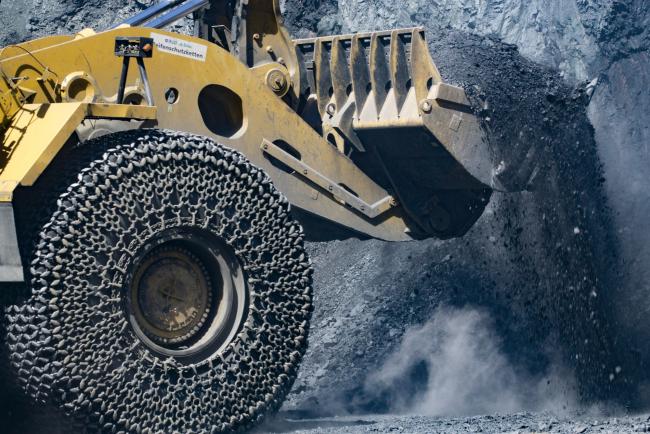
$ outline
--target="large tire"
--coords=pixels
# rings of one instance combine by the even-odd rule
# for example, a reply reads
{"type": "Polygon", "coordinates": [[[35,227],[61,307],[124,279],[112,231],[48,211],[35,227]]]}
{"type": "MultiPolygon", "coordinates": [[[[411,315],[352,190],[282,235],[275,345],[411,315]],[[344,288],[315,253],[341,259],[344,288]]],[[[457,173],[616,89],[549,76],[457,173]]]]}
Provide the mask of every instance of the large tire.
{"type": "MultiPolygon", "coordinates": [[[[311,307],[311,267],[304,250],[302,230],[290,215],[290,207],[265,174],[239,154],[208,139],[186,134],[152,130],[116,134],[86,144],[90,157],[59,199],[41,230],[31,263],[31,294],[26,301],[10,308],[7,317],[11,360],[24,389],[34,400],[52,402],[79,420],[108,432],[227,432],[249,428],[280,407],[293,382],[305,350],[311,307]],[[187,279],[172,290],[152,290],[134,276],[162,273],[171,261],[187,265],[187,279]],[[164,312],[173,311],[178,334],[164,339],[148,327],[164,312]],[[160,311],[153,308],[141,322],[142,312],[154,304],[151,297],[177,297],[160,311]],[[165,266],[138,271],[145,263],[156,262],[157,255],[166,258],[165,266]],[[200,288],[190,295],[173,296],[189,285],[200,288]],[[209,298],[197,295],[205,287],[211,291],[209,298]],[[229,300],[227,314],[220,314],[224,300],[229,300]],[[202,300],[189,309],[187,299],[202,300]],[[234,276],[224,275],[229,268],[234,276]]],[[[170,274],[159,274],[157,282],[169,282],[170,274]]]]}

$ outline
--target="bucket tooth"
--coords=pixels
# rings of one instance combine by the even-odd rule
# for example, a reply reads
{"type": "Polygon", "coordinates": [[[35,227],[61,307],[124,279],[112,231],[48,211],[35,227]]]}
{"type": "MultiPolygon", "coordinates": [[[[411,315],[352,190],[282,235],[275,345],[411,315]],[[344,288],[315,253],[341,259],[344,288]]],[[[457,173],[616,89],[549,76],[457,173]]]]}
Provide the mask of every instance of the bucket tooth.
{"type": "Polygon", "coordinates": [[[415,89],[416,97],[418,103],[426,99],[432,86],[442,82],[441,76],[431,57],[428,46],[423,33],[422,29],[413,29],[411,41],[411,70],[413,85],[415,89]]]}
{"type": "Polygon", "coordinates": [[[356,117],[360,118],[366,104],[369,99],[369,95],[371,91],[371,83],[369,66],[366,54],[366,49],[369,48],[369,42],[367,38],[363,39],[356,35],[351,38],[350,68],[352,73],[352,82],[353,90],[356,106],[356,117]]]}
{"type": "Polygon", "coordinates": [[[374,90],[370,90],[367,98],[366,102],[361,110],[358,117],[359,121],[372,122],[376,122],[379,118],[379,112],[377,111],[376,98],[374,90]]]}
{"type": "Polygon", "coordinates": [[[392,82],[389,83],[391,87],[388,91],[384,104],[382,108],[379,116],[380,120],[390,120],[397,119],[399,115],[399,109],[395,90],[392,86],[392,82]]]}
{"type": "Polygon", "coordinates": [[[332,80],[333,92],[336,102],[336,111],[338,111],[343,107],[350,96],[352,89],[352,82],[348,58],[350,39],[345,40],[340,38],[334,38],[332,42],[331,59],[331,64],[330,64],[332,80]]]}
{"type": "Polygon", "coordinates": [[[324,119],[327,115],[327,108],[332,101],[333,93],[332,75],[330,66],[331,50],[331,44],[329,41],[317,40],[316,42],[314,56],[314,66],[316,77],[316,89],[318,101],[318,109],[321,116],[324,119]]]}
{"type": "Polygon", "coordinates": [[[414,87],[410,87],[407,94],[401,110],[399,116],[401,118],[413,118],[419,115],[418,101],[416,95],[416,91],[414,87]]]}
{"type": "Polygon", "coordinates": [[[398,115],[404,106],[407,96],[411,87],[411,83],[409,67],[406,50],[406,43],[404,39],[410,39],[411,35],[397,31],[393,31],[391,35],[390,46],[390,64],[392,87],[395,103],[397,109],[398,115]]]}
{"type": "Polygon", "coordinates": [[[372,90],[377,113],[381,113],[386,103],[389,91],[392,86],[391,84],[390,71],[388,61],[388,57],[386,53],[387,45],[387,38],[381,37],[374,33],[371,37],[370,72],[372,90]]]}

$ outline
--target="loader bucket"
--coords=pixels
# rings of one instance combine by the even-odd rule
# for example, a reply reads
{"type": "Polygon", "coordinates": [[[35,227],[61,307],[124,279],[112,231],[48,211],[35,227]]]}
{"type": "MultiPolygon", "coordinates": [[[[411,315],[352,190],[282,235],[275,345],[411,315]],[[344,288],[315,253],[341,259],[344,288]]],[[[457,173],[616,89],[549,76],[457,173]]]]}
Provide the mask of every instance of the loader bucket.
{"type": "Polygon", "coordinates": [[[346,154],[378,183],[395,193],[411,220],[413,231],[420,232],[420,236],[455,237],[463,235],[481,215],[493,191],[501,189],[495,179],[495,167],[488,141],[463,89],[443,83],[429,52],[422,28],[352,35],[316,38],[297,41],[298,52],[304,67],[307,85],[303,92],[307,104],[304,116],[316,118],[321,122],[324,136],[346,154]]]}

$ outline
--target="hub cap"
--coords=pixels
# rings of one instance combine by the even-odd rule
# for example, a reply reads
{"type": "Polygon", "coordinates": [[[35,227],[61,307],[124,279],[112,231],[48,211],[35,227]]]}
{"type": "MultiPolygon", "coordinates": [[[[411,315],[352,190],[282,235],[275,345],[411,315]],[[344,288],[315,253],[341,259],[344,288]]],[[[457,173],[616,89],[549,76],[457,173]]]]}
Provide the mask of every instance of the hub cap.
{"type": "Polygon", "coordinates": [[[167,248],[155,251],[146,258],[138,269],[131,290],[131,298],[136,318],[144,333],[155,342],[162,345],[179,344],[192,339],[200,330],[208,318],[211,308],[212,289],[208,274],[200,260],[187,250],[167,248]]]}

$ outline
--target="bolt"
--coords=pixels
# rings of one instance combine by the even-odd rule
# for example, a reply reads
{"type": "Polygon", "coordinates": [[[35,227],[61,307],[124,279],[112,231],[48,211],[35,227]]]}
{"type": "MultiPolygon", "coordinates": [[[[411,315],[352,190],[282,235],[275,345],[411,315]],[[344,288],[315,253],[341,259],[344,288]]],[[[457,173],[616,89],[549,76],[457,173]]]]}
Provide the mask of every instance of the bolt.
{"type": "Polygon", "coordinates": [[[263,146],[263,148],[264,150],[268,150],[269,147],[268,144],[265,143],[263,146]]]}
{"type": "Polygon", "coordinates": [[[303,173],[304,175],[308,175],[308,170],[304,170],[303,173]]]}
{"type": "Polygon", "coordinates": [[[277,94],[283,96],[289,88],[289,84],[285,75],[283,72],[277,69],[272,69],[267,75],[267,83],[270,88],[277,94]]]}
{"type": "Polygon", "coordinates": [[[428,100],[424,100],[421,105],[422,112],[429,113],[432,111],[433,107],[430,101],[428,100]]]}
{"type": "Polygon", "coordinates": [[[285,59],[283,57],[279,57],[277,60],[277,62],[283,65],[287,64],[286,63],[285,59]]]}
{"type": "Polygon", "coordinates": [[[274,53],[274,50],[272,46],[267,46],[266,49],[267,53],[271,55],[274,53]]]}
{"type": "Polygon", "coordinates": [[[391,198],[389,202],[392,207],[396,207],[398,204],[396,199],[395,198],[391,198]]]}
{"type": "Polygon", "coordinates": [[[256,41],[260,41],[261,39],[261,35],[259,33],[255,33],[253,36],[253,39],[256,41]]]}
{"type": "Polygon", "coordinates": [[[333,103],[329,103],[326,109],[326,110],[329,115],[333,117],[336,112],[336,105],[333,103]]]}

